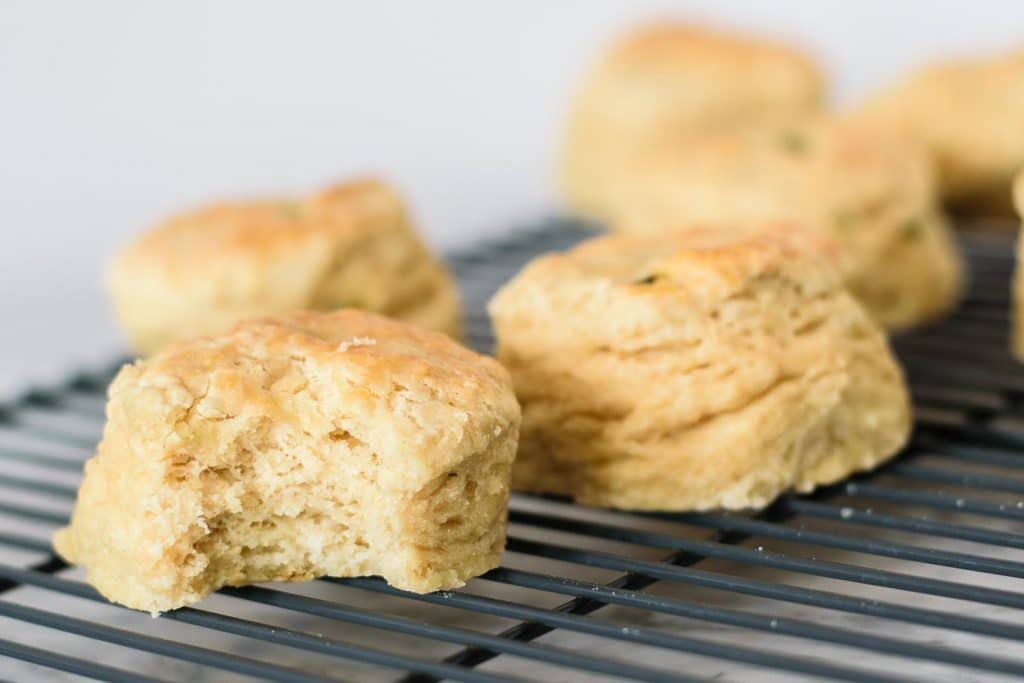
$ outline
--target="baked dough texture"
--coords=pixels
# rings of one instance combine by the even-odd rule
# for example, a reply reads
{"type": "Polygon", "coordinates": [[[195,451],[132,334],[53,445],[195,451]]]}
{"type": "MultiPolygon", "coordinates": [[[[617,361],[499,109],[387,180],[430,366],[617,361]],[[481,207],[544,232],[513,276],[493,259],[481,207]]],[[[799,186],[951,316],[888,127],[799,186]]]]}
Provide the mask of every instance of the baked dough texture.
{"type": "Polygon", "coordinates": [[[705,228],[652,236],[608,236],[533,261],[495,296],[488,307],[495,326],[498,358],[510,371],[524,413],[520,449],[513,471],[513,488],[566,495],[588,504],[643,510],[741,509],[764,506],[788,488],[804,492],[877,465],[900,449],[910,434],[910,405],[903,377],[883,333],[841,285],[829,250],[812,235],[786,227],[753,232],[705,228]]]}
{"type": "MultiPolygon", "coordinates": [[[[1012,337],[1012,349],[1017,358],[1024,363],[1024,274],[1022,266],[1024,262],[1024,234],[1019,233],[1017,243],[1017,261],[1013,284],[1013,305],[1012,318],[1013,322],[1012,337]]],[[[1017,175],[1014,183],[1013,192],[1014,203],[1018,214],[1021,219],[1021,233],[1024,233],[1024,168],[1017,175]]]]}
{"type": "Polygon", "coordinates": [[[863,106],[863,115],[900,127],[907,135],[919,136],[934,154],[940,171],[942,193],[951,204],[970,210],[984,210],[1004,214],[1011,213],[1011,184],[1015,173],[1024,163],[1024,46],[1009,52],[981,58],[946,61],[926,67],[872,97],[863,106]]]}
{"type": "Polygon", "coordinates": [[[115,313],[133,348],[145,356],[173,341],[223,331],[244,318],[303,310],[331,310],[348,307],[366,309],[458,337],[461,325],[457,291],[451,278],[413,230],[401,199],[384,183],[374,180],[361,180],[337,185],[303,200],[257,201],[210,206],[172,219],[134,241],[118,254],[107,276],[115,313]]]}
{"type": "Polygon", "coordinates": [[[221,336],[182,341],[150,358],[123,367],[110,388],[105,430],[96,455],[88,462],[70,526],[56,533],[54,544],[61,557],[86,567],[89,582],[112,601],[156,613],[192,603],[222,586],[267,581],[299,581],[321,576],[382,575],[391,585],[418,593],[453,588],[495,566],[503,549],[511,464],[516,452],[520,413],[507,372],[494,361],[469,351],[443,335],[361,311],[347,310],[330,313],[305,312],[248,321],[221,336]]]}
{"type": "Polygon", "coordinates": [[[662,23],[641,27],[615,43],[586,76],[571,105],[562,158],[561,179],[567,203],[577,212],[590,215],[592,195],[617,178],[618,168],[639,150],[656,149],[670,143],[680,134],[709,127],[725,127],[769,116],[804,114],[822,109],[824,98],[824,78],[811,58],[797,49],[768,40],[684,24],[662,23]]]}
{"type": "Polygon", "coordinates": [[[840,269],[847,287],[880,323],[890,329],[904,329],[936,317],[954,307],[963,288],[964,270],[949,227],[936,198],[933,168],[924,149],[891,130],[848,119],[803,116],[796,120],[764,122],[704,133],[639,157],[619,168],[617,181],[598,198],[612,229],[624,232],[654,232],[678,229],[695,223],[757,225],[777,220],[797,224],[831,237],[840,246],[840,269]]]}

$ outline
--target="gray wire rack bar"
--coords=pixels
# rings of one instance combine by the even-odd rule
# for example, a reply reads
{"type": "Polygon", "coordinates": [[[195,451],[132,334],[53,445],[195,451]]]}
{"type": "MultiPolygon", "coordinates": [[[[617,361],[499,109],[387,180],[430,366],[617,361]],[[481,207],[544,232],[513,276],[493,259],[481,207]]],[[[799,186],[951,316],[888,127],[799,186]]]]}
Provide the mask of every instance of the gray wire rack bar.
{"type": "MultiPolygon", "coordinates": [[[[1007,238],[968,236],[963,241],[972,269],[972,286],[961,309],[941,324],[893,340],[908,371],[920,417],[907,452],[878,470],[804,496],[785,496],[761,513],[636,514],[588,510],[561,499],[515,495],[510,514],[509,561],[459,591],[421,595],[406,594],[375,578],[321,580],[317,597],[270,586],[222,590],[217,609],[185,608],[154,621],[156,635],[114,625],[122,609],[110,605],[83,581],[60,576],[68,567],[51,553],[47,530],[66,521],[75,493],[74,482],[102,427],[103,391],[121,360],[102,370],[77,373],[60,386],[34,388],[0,408],[0,520],[0,548],[31,554],[37,559],[25,564],[0,563],[0,618],[63,633],[69,643],[80,638],[256,679],[287,681],[359,680],[371,665],[393,680],[494,682],[538,679],[524,664],[542,665],[581,682],[597,676],[662,683],[709,680],[722,662],[799,678],[887,682],[919,680],[912,666],[927,665],[947,676],[991,675],[1024,678],[1024,593],[1015,582],[1024,576],[1024,421],[1024,373],[1007,353],[1008,285],[1012,269],[1011,245],[1007,238]],[[381,633],[375,645],[231,613],[242,605],[381,633]],[[19,602],[23,588],[101,607],[84,618],[19,602]],[[971,647],[932,642],[907,633],[876,633],[871,624],[923,628],[973,638],[971,647]],[[604,646],[643,646],[694,659],[686,668],[658,663],[658,657],[612,656],[604,646]],[[447,656],[429,657],[388,644],[396,636],[448,646],[447,656]],[[213,648],[201,633],[227,635],[257,646],[241,654],[213,648]],[[317,664],[299,657],[282,664],[261,655],[260,644],[321,657],[317,664]],[[673,627],[671,619],[713,625],[729,637],[710,639],[673,627]],[[757,609],[719,604],[701,590],[756,599],[757,609]],[[749,643],[749,633],[786,638],[797,645],[781,650],[749,643]],[[551,633],[575,634],[596,644],[584,648],[543,640],[551,633]],[[833,624],[826,615],[853,615],[870,620],[868,629],[833,624]],[[496,619],[490,628],[473,628],[452,614],[496,619]],[[598,581],[583,578],[595,568],[618,576],[598,581]],[[1002,616],[959,608],[978,604],[1001,610],[1002,616]],[[840,648],[846,657],[816,655],[816,647],[840,648]],[[676,586],[698,592],[664,595],[655,588],[676,586]],[[630,620],[629,613],[665,617],[671,621],[630,620]],[[797,617],[780,611],[794,605],[810,611],[797,617]],[[486,665],[497,658],[514,664],[493,671],[486,665]],[[190,641],[172,623],[198,630],[190,641]],[[941,577],[921,575],[926,567],[940,569],[941,577]],[[803,579],[825,579],[822,585],[803,586],[803,579]],[[876,566],[882,560],[897,562],[896,569],[876,566]],[[541,568],[522,569],[523,561],[541,563],[541,568]],[[401,613],[418,604],[416,619],[401,613]]],[[[463,287],[470,344],[487,351],[493,342],[483,306],[494,290],[537,253],[565,248],[590,235],[588,227],[555,218],[454,255],[449,260],[463,287]]],[[[159,671],[136,671],[24,641],[0,629],[0,674],[5,658],[104,681],[164,681],[159,671]]]]}

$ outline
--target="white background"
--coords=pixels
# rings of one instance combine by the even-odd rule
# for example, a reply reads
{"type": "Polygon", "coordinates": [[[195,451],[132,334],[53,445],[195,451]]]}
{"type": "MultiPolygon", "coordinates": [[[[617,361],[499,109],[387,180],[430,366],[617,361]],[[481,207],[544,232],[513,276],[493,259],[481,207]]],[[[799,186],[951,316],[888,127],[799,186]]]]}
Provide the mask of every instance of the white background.
{"type": "Polygon", "coordinates": [[[0,2],[0,360],[0,396],[31,380],[55,379],[71,365],[112,356],[119,344],[104,303],[99,274],[116,245],[165,214],[212,198],[308,189],[356,173],[375,172],[394,180],[407,194],[429,239],[441,248],[513,225],[555,207],[550,171],[568,93],[588,61],[607,40],[636,21],[659,16],[688,17],[788,36],[815,52],[832,75],[836,100],[849,101],[918,63],[943,55],[996,49],[1024,40],[1024,2],[818,2],[814,1],[633,3],[609,0],[582,2],[166,2],[0,2]]]}

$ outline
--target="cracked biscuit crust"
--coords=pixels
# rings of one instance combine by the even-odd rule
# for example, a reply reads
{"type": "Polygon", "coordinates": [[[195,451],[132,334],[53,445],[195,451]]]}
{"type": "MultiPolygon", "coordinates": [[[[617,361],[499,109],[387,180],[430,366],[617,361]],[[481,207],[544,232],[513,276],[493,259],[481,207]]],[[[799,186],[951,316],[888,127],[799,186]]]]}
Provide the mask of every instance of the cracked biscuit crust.
{"type": "Polygon", "coordinates": [[[180,342],[149,359],[125,366],[111,385],[104,434],[96,456],[88,462],[71,524],[55,535],[55,547],[67,561],[86,566],[89,581],[109,599],[156,613],[194,602],[221,586],[331,576],[381,575],[396,587],[419,592],[453,588],[496,565],[503,546],[511,461],[516,451],[520,412],[506,371],[494,361],[463,348],[444,336],[364,312],[348,310],[329,314],[301,313],[246,322],[222,336],[180,342]]]}
{"type": "Polygon", "coordinates": [[[594,239],[568,252],[544,256],[532,262],[494,297],[489,306],[498,339],[498,357],[510,371],[524,413],[520,450],[512,475],[515,488],[567,495],[585,503],[632,509],[669,510],[761,507],[788,488],[804,492],[881,463],[903,445],[910,431],[910,407],[902,373],[893,359],[884,335],[840,284],[829,248],[806,234],[780,227],[754,233],[707,229],[651,236],[617,236],[594,239]]]}
{"type": "Polygon", "coordinates": [[[119,253],[108,272],[108,286],[119,321],[134,348],[142,354],[151,354],[174,340],[220,332],[244,318],[303,310],[332,310],[349,307],[361,308],[457,336],[461,329],[458,297],[452,279],[413,230],[401,199],[385,184],[371,179],[338,185],[303,200],[271,200],[216,205],[176,217],[134,241],[119,253]]]}
{"type": "Polygon", "coordinates": [[[922,148],[889,130],[846,119],[806,118],[800,120],[765,122],[712,133],[703,133],[643,156],[620,168],[616,183],[600,196],[602,211],[616,231],[643,233],[677,229],[706,222],[754,225],[783,219],[830,236],[841,248],[840,270],[847,286],[877,320],[889,329],[904,329],[942,315],[956,304],[962,289],[963,267],[949,227],[938,206],[931,166],[922,148]]]}

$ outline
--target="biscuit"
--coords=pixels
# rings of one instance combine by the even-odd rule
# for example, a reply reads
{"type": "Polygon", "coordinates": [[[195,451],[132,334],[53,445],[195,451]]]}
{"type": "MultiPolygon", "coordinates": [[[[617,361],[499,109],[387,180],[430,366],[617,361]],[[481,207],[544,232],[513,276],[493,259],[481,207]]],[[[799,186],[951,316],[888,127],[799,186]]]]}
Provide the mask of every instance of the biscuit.
{"type": "Polygon", "coordinates": [[[1011,212],[1010,189],[1014,172],[1024,165],[1024,75],[1024,48],[984,58],[950,61],[929,66],[870,98],[862,107],[862,115],[899,127],[909,135],[919,136],[934,154],[939,169],[942,195],[952,205],[969,210],[982,210],[1006,214],[1011,212]]]}
{"type": "MultiPolygon", "coordinates": [[[[1024,263],[1024,237],[1018,234],[1016,261],[1016,268],[1013,281],[1013,307],[1012,316],[1013,324],[1012,335],[1012,350],[1019,360],[1024,361],[1024,273],[1021,268],[1024,263]]],[[[1016,209],[1022,221],[1024,221],[1024,168],[1016,176],[1013,189],[1013,198],[1016,209]]],[[[1024,222],[1022,222],[1020,231],[1024,232],[1024,222]]]]}
{"type": "Polygon", "coordinates": [[[811,235],[791,228],[733,232],[719,228],[644,236],[609,236],[591,240],[569,251],[537,258],[497,293],[488,306],[496,330],[498,359],[509,369],[523,410],[520,451],[513,469],[513,488],[570,496],[583,503],[628,509],[677,510],[761,507],[789,488],[804,492],[882,463],[906,442],[911,427],[908,391],[883,333],[842,286],[829,252],[811,235]]]}
{"type": "Polygon", "coordinates": [[[963,266],[946,221],[937,204],[932,164],[920,146],[887,130],[847,119],[801,118],[796,120],[759,123],[698,135],[635,159],[632,164],[620,167],[614,191],[601,198],[612,228],[624,232],[652,232],[676,229],[695,223],[759,225],[766,221],[785,221],[832,236],[841,248],[841,271],[848,288],[880,323],[890,329],[903,329],[939,316],[955,305],[963,287],[963,266]]]}
{"type": "Polygon", "coordinates": [[[400,198],[380,181],[363,180],[335,186],[301,201],[261,201],[216,205],[176,217],[134,241],[118,254],[109,272],[108,285],[117,318],[135,350],[148,355],[175,340],[220,332],[246,317],[285,313],[297,310],[330,310],[354,306],[457,336],[461,333],[457,291],[450,276],[414,232],[400,198]]]}
{"type": "Polygon", "coordinates": [[[396,587],[417,592],[454,588],[496,565],[504,544],[510,468],[517,446],[520,413],[507,372],[494,361],[469,351],[443,335],[361,311],[347,310],[330,313],[305,312],[246,321],[223,335],[182,341],[149,358],[124,366],[110,387],[105,430],[97,454],[87,463],[71,525],[55,534],[54,546],[67,561],[86,566],[89,583],[114,602],[157,613],[194,602],[221,587],[264,581],[297,581],[322,576],[380,575],[396,587]]]}
{"type": "Polygon", "coordinates": [[[617,168],[637,150],[657,148],[692,129],[727,126],[768,116],[792,115],[821,110],[824,98],[824,79],[812,59],[795,48],[762,39],[681,24],[665,23],[640,28],[617,42],[589,72],[571,105],[560,173],[565,199],[575,212],[592,217],[595,207],[591,205],[615,182],[617,168]]]}

